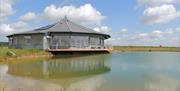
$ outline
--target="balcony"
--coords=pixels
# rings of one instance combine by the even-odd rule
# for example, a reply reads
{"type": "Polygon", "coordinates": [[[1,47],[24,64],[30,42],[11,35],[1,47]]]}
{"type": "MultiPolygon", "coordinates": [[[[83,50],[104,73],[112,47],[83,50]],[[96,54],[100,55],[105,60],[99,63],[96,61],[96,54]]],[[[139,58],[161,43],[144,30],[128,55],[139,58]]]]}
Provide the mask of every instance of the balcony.
{"type": "Polygon", "coordinates": [[[86,47],[78,46],[79,47],[75,46],[77,47],[64,46],[54,45],[50,45],[50,47],[46,50],[52,53],[73,53],[71,54],[78,53],[91,53],[89,52],[93,53],[94,52],[101,53],[105,52],[103,53],[111,53],[109,52],[113,49],[112,48],[111,46],[102,46],[94,45],[90,45],[86,47]]]}

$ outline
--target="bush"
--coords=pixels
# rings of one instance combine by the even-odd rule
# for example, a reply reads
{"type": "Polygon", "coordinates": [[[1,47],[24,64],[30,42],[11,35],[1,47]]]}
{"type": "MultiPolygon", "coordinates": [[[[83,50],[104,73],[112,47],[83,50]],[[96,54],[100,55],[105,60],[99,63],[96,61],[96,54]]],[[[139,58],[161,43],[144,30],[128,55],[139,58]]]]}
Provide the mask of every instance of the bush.
{"type": "Polygon", "coordinates": [[[9,56],[13,57],[18,56],[12,51],[7,51],[6,55],[9,56]]]}

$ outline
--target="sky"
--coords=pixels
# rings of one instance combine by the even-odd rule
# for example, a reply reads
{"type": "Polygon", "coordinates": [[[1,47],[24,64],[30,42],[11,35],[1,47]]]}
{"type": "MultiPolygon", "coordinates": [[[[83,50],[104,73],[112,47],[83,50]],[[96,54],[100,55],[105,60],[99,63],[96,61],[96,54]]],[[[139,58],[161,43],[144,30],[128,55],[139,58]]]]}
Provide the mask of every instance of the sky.
{"type": "Polygon", "coordinates": [[[70,20],[79,24],[90,28],[94,30],[102,33],[106,33],[111,35],[110,39],[106,40],[106,43],[111,45],[132,46],[132,45],[143,46],[157,46],[161,45],[166,46],[180,46],[180,0],[105,0],[62,0],[0,0],[0,42],[8,41],[5,36],[14,33],[20,32],[27,31],[40,27],[50,24],[55,23],[59,21],[66,16],[70,20]]]}

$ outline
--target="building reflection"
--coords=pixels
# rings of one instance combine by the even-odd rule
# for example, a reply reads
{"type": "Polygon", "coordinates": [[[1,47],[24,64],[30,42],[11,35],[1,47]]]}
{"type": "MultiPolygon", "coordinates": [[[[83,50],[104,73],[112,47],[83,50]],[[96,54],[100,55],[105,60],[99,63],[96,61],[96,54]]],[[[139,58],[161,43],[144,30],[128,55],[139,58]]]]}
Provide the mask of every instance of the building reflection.
{"type": "MultiPolygon", "coordinates": [[[[20,80],[16,83],[18,84],[25,85],[23,86],[18,86],[20,85],[15,86],[10,83],[6,84],[9,88],[10,87],[17,89],[17,88],[22,89],[19,91],[22,91],[26,89],[28,89],[28,91],[38,91],[42,90],[45,91],[44,89],[48,89],[47,91],[95,91],[95,89],[99,87],[104,81],[102,74],[106,73],[110,71],[110,69],[106,64],[107,60],[106,57],[100,55],[98,56],[94,56],[76,57],[66,58],[68,57],[61,58],[57,58],[46,61],[42,61],[27,63],[23,63],[8,65],[8,75],[10,75],[16,79],[16,77],[20,78],[25,80],[20,80]],[[37,85],[33,85],[33,83],[38,83],[37,85]]],[[[12,91],[10,90],[4,90],[7,91],[12,91]]]]}
{"type": "Polygon", "coordinates": [[[35,78],[52,78],[69,77],[73,77],[78,76],[89,75],[98,74],[106,72],[110,70],[105,64],[105,59],[100,56],[95,56],[91,57],[87,56],[89,57],[82,57],[64,58],[52,59],[48,61],[42,61],[30,63],[24,63],[9,65],[8,69],[9,67],[8,73],[13,75],[20,76],[25,76],[35,78]]]}

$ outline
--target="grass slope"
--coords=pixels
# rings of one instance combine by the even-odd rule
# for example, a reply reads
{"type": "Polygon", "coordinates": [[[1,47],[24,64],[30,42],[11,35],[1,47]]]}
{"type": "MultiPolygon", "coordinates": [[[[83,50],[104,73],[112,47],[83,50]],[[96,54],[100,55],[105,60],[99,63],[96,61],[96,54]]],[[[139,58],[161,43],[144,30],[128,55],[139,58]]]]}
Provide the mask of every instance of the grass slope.
{"type": "Polygon", "coordinates": [[[35,56],[40,55],[50,55],[50,53],[40,50],[34,49],[10,49],[7,47],[0,47],[0,60],[2,60],[6,58],[17,57],[26,56],[30,56],[37,55],[35,56]],[[15,56],[8,55],[8,52],[11,52],[15,54],[15,56]]]}

